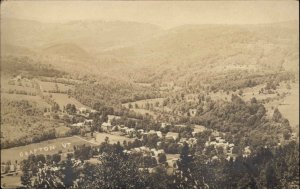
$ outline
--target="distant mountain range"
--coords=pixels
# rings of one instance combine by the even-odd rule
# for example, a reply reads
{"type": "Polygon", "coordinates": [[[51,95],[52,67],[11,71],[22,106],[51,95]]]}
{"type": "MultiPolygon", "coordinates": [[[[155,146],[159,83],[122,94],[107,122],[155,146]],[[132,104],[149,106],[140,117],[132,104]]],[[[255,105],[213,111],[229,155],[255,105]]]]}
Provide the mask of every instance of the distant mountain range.
{"type": "Polygon", "coordinates": [[[74,70],[81,70],[82,66],[90,66],[89,71],[93,71],[97,74],[104,71],[118,75],[126,73],[134,78],[144,77],[155,74],[170,80],[176,72],[184,74],[207,72],[210,68],[214,68],[214,72],[223,71],[225,66],[229,69],[235,69],[239,66],[243,65],[258,67],[268,65],[274,67],[282,67],[293,70],[298,66],[299,54],[299,27],[296,21],[269,24],[251,25],[185,25],[167,30],[162,29],[154,25],[142,23],[117,21],[113,22],[95,21],[76,21],[65,23],[44,23],[33,21],[14,19],[1,19],[1,46],[5,54],[25,55],[43,57],[50,57],[48,63],[52,63],[51,59],[60,60],[53,65],[60,65],[69,59],[68,64],[74,70]]]}

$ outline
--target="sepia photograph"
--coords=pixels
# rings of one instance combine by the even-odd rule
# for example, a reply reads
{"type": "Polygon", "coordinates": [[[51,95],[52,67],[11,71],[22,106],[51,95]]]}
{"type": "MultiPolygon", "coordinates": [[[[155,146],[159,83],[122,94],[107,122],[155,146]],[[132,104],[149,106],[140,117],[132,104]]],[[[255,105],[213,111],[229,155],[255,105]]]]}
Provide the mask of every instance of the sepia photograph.
{"type": "Polygon", "coordinates": [[[0,24],[1,48],[1,188],[6,189],[299,189],[299,2],[291,0],[247,1],[158,1],[122,1],[50,0],[7,0],[1,2],[0,24]]]}

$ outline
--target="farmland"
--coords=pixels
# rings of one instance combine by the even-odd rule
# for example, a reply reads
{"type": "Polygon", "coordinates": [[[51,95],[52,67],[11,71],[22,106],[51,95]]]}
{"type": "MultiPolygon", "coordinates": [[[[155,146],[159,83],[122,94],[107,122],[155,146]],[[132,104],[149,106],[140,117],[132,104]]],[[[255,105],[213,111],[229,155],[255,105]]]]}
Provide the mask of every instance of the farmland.
{"type": "Polygon", "coordinates": [[[57,92],[66,93],[69,91],[67,90],[74,90],[74,86],[73,85],[69,85],[60,83],[51,82],[41,81],[39,80],[38,82],[40,86],[42,92],[57,91],[57,92]]]}
{"type": "Polygon", "coordinates": [[[81,108],[79,107],[90,108],[84,105],[74,98],[73,97],[69,97],[67,94],[55,93],[50,93],[52,97],[53,100],[62,108],[62,107],[67,105],[68,104],[74,104],[76,107],[81,108]]]}

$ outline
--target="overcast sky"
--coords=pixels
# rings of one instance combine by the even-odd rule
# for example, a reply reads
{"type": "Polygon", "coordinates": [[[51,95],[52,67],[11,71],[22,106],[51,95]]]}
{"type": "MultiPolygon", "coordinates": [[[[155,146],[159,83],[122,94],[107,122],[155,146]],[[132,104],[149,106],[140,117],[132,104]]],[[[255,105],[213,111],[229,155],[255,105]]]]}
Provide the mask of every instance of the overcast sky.
{"type": "Polygon", "coordinates": [[[277,22],[291,20],[298,20],[299,8],[299,1],[212,1],[179,1],[174,2],[168,1],[138,1],[140,2],[132,1],[13,1],[7,2],[1,2],[1,19],[9,17],[35,20],[45,22],[62,22],[74,20],[86,20],[86,19],[111,21],[112,20],[121,20],[142,22],[155,24],[167,28],[185,24],[251,24],[277,22]]]}

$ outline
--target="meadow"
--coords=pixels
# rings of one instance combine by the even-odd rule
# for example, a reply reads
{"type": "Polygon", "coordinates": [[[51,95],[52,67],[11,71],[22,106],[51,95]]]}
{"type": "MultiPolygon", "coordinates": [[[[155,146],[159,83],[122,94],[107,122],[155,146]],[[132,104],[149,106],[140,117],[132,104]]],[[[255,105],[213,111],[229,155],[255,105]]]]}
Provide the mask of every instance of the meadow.
{"type": "Polygon", "coordinates": [[[52,155],[59,152],[60,151],[63,153],[70,151],[73,151],[73,146],[76,145],[80,145],[84,144],[89,145],[95,145],[79,137],[73,136],[72,137],[60,138],[31,144],[23,146],[16,147],[8,149],[5,149],[1,150],[1,161],[4,162],[10,161],[14,162],[15,160],[20,161],[27,158],[27,156],[31,153],[48,155],[52,155]]]}
{"type": "Polygon", "coordinates": [[[62,108],[62,107],[67,105],[68,104],[73,104],[78,108],[84,107],[85,108],[90,109],[89,107],[84,105],[74,98],[73,97],[69,97],[67,94],[55,93],[49,93],[52,95],[52,99],[62,108]]]}

